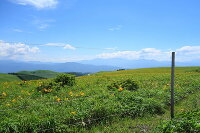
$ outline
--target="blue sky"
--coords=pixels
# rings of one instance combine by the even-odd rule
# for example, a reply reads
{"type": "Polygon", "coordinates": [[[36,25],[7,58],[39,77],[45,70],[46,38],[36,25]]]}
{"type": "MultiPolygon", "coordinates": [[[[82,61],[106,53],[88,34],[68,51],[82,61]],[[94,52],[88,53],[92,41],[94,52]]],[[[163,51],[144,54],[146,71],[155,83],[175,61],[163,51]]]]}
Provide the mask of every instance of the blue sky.
{"type": "Polygon", "coordinates": [[[0,30],[0,59],[9,59],[29,61],[36,61],[59,62],[86,60],[97,58],[122,58],[135,60],[142,59],[151,59],[163,61],[170,59],[170,51],[177,51],[178,61],[187,61],[200,59],[200,13],[200,0],[113,0],[0,0],[0,30]]]}

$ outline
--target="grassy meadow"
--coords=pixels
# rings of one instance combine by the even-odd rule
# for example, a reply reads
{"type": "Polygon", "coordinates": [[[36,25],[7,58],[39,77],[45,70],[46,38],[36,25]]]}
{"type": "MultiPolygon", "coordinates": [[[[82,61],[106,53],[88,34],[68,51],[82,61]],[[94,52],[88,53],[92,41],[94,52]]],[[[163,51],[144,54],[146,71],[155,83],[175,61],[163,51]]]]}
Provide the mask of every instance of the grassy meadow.
{"type": "Polygon", "coordinates": [[[200,132],[200,118],[198,117],[200,113],[200,78],[199,67],[177,67],[175,70],[176,74],[175,81],[175,113],[177,117],[174,121],[170,121],[169,107],[170,103],[170,68],[149,68],[107,72],[101,72],[75,78],[75,84],[74,82],[70,84],[61,82],[65,80],[62,80],[53,78],[37,80],[21,81],[14,75],[5,75],[5,79],[1,78],[4,74],[0,74],[0,119],[0,133],[29,132],[47,133],[78,132],[103,132],[108,133],[119,132],[164,132],[168,133],[177,132],[186,132],[185,129],[187,126],[192,127],[189,132],[200,132]]]}
{"type": "Polygon", "coordinates": [[[20,79],[15,75],[5,74],[1,74],[0,72],[0,82],[13,81],[20,81],[20,79]]]}

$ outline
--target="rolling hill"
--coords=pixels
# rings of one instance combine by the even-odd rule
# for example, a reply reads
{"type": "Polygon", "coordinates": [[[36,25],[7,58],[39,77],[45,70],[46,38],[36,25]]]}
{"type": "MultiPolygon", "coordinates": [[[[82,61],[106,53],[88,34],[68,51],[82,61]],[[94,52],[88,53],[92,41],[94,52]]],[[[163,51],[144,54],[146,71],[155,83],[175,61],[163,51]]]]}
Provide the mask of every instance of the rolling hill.
{"type": "Polygon", "coordinates": [[[15,75],[5,74],[0,73],[0,82],[13,81],[20,81],[20,77],[19,79],[18,76],[15,75]]]}

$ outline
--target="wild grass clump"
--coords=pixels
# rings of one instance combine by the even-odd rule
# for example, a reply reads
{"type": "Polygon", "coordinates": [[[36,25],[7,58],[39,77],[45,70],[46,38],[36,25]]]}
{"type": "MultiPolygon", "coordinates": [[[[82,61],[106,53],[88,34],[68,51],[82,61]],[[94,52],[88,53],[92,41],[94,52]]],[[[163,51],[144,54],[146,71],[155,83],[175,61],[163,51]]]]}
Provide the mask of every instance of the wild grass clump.
{"type": "Polygon", "coordinates": [[[75,77],[74,75],[66,74],[61,74],[59,75],[55,78],[47,80],[43,82],[38,86],[37,85],[37,89],[36,87],[37,91],[44,93],[49,93],[53,91],[53,90],[55,91],[59,91],[62,87],[66,86],[70,86],[70,87],[74,85],[75,85],[75,77]]]}
{"type": "Polygon", "coordinates": [[[61,86],[68,85],[66,86],[71,86],[75,85],[75,76],[74,75],[66,74],[61,74],[57,76],[54,80],[56,83],[60,83],[61,86]]]}
{"type": "Polygon", "coordinates": [[[137,94],[135,93],[122,93],[116,96],[118,101],[120,102],[121,106],[119,108],[121,109],[119,109],[121,113],[125,112],[124,116],[130,115],[130,116],[134,118],[137,117],[141,117],[150,114],[163,114],[164,112],[164,105],[157,100],[152,98],[148,98],[135,95],[137,94]]]}
{"type": "Polygon", "coordinates": [[[200,131],[200,110],[194,110],[196,111],[185,112],[181,113],[178,115],[172,120],[163,122],[162,124],[158,126],[156,130],[158,130],[155,132],[170,133],[175,133],[173,132],[182,133],[199,133],[200,131]]]}
{"type": "Polygon", "coordinates": [[[61,88],[61,84],[59,83],[57,83],[52,80],[48,80],[43,82],[38,86],[36,88],[37,91],[42,93],[45,94],[49,93],[53,91],[59,91],[61,88]]]}
{"type": "Polygon", "coordinates": [[[109,85],[108,84],[108,89],[111,90],[117,90],[122,91],[123,89],[131,91],[135,91],[139,89],[139,86],[137,82],[131,79],[127,79],[125,80],[121,80],[114,82],[109,85]]]}

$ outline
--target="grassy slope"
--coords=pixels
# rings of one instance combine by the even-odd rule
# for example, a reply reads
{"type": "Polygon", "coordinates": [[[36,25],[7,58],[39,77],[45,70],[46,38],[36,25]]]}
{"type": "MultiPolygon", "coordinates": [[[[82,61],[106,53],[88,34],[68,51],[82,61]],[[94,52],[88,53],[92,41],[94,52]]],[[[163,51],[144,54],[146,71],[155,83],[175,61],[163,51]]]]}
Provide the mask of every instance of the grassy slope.
{"type": "MultiPolygon", "coordinates": [[[[114,79],[120,80],[124,78],[133,78],[137,80],[145,79],[147,80],[157,78],[162,78],[162,75],[164,80],[166,79],[170,79],[170,68],[147,68],[145,69],[140,69],[130,70],[111,72],[104,72],[93,74],[93,76],[86,76],[78,77],[77,79],[80,90],[84,92],[85,90],[86,95],[99,95],[102,93],[107,93],[105,89],[107,83],[114,79]],[[96,92],[101,91],[98,93],[96,92]]],[[[141,118],[132,119],[130,118],[123,118],[114,120],[111,124],[107,124],[103,123],[102,125],[98,125],[94,126],[90,129],[84,128],[80,131],[84,132],[89,132],[93,133],[98,132],[107,132],[105,133],[117,132],[121,133],[122,132],[143,132],[150,131],[156,126],[164,119],[168,119],[170,118],[169,109],[164,115],[160,115],[148,116],[141,118]]],[[[197,94],[192,94],[177,104],[176,105],[176,113],[180,112],[184,110],[188,110],[188,111],[200,106],[200,100],[199,102],[200,97],[199,93],[195,93],[197,94]]],[[[181,83],[188,80],[191,80],[187,78],[195,79],[193,78],[199,78],[199,73],[188,73],[196,69],[200,67],[178,67],[180,68],[176,68],[176,79],[180,79],[178,78],[185,77],[181,81],[180,87],[185,86],[186,85],[181,83]]],[[[164,88],[160,88],[168,82],[165,83],[161,85],[158,83],[148,86],[147,85],[147,89],[162,89],[164,88]]],[[[70,90],[68,91],[72,91],[79,90],[76,88],[66,88],[70,90]]],[[[65,89],[66,90],[62,90],[65,95],[67,94],[67,90],[65,89]]],[[[62,99],[60,92],[59,94],[55,94],[62,99]]],[[[49,95],[45,95],[49,96],[48,100],[51,96],[49,95]]],[[[62,112],[63,108],[59,110],[62,112]]],[[[42,99],[44,97],[38,97],[42,99]]],[[[19,89],[15,91],[17,92],[19,89]]],[[[35,95],[38,93],[34,93],[35,95]]],[[[94,101],[97,99],[93,99],[94,101]]],[[[51,107],[53,108],[53,104],[51,107]]],[[[30,88],[33,89],[35,88],[30,88]]]]}
{"type": "MultiPolygon", "coordinates": [[[[153,73],[171,73],[171,68],[169,67],[160,67],[156,68],[148,68],[134,69],[119,71],[105,72],[101,72],[93,74],[93,75],[100,76],[112,75],[129,74],[133,74],[138,73],[136,74],[142,73],[140,74],[153,73]]],[[[176,74],[177,73],[193,72],[195,70],[200,68],[200,67],[176,67],[175,70],[176,74]]]]}
{"type": "Polygon", "coordinates": [[[19,74],[32,75],[45,78],[51,78],[56,76],[62,73],[58,72],[57,72],[46,70],[38,70],[36,71],[21,71],[16,73],[19,74]]]}
{"type": "Polygon", "coordinates": [[[22,80],[18,77],[22,77],[23,79],[24,80],[37,79],[50,78],[55,77],[60,74],[62,73],[56,72],[55,72],[47,70],[38,70],[36,71],[22,71],[15,73],[18,75],[4,74],[0,74],[0,82],[13,81],[18,81],[22,80]]]}
{"type": "MultiPolygon", "coordinates": [[[[170,120],[170,108],[166,113],[162,115],[148,116],[142,118],[130,119],[132,118],[117,119],[111,124],[103,125],[95,127],[94,127],[90,130],[89,131],[83,130],[83,132],[98,133],[96,132],[109,133],[123,133],[121,132],[131,133],[152,132],[152,133],[155,132],[155,128],[161,123],[166,120],[170,120]]],[[[184,111],[192,111],[195,109],[200,108],[200,94],[196,93],[189,96],[185,99],[175,106],[175,111],[176,113],[180,113],[184,111]]]]}
{"type": "Polygon", "coordinates": [[[20,81],[20,80],[17,76],[8,74],[0,74],[0,82],[13,81],[20,81]]]}
{"type": "MultiPolygon", "coordinates": [[[[103,125],[95,127],[88,131],[89,130],[83,130],[83,132],[92,132],[90,133],[97,132],[115,133],[128,132],[126,133],[131,133],[136,132],[134,133],[147,132],[154,132],[155,128],[164,120],[170,120],[170,107],[163,115],[149,116],[142,118],[130,119],[132,118],[117,119],[111,124],[103,125]]],[[[102,72],[94,74],[94,75],[99,76],[106,76],[126,74],[128,75],[131,74],[137,74],[141,73],[143,76],[143,74],[152,73],[170,73],[171,69],[168,67],[165,67],[161,68],[148,68],[136,69],[120,71],[108,72],[102,72]]],[[[198,92],[188,96],[188,97],[184,99],[179,103],[175,105],[175,114],[185,111],[191,111],[195,109],[200,108],[200,92],[198,92]]],[[[195,73],[194,71],[200,68],[200,67],[176,67],[176,69],[175,69],[177,74],[182,73],[195,73]]]]}

